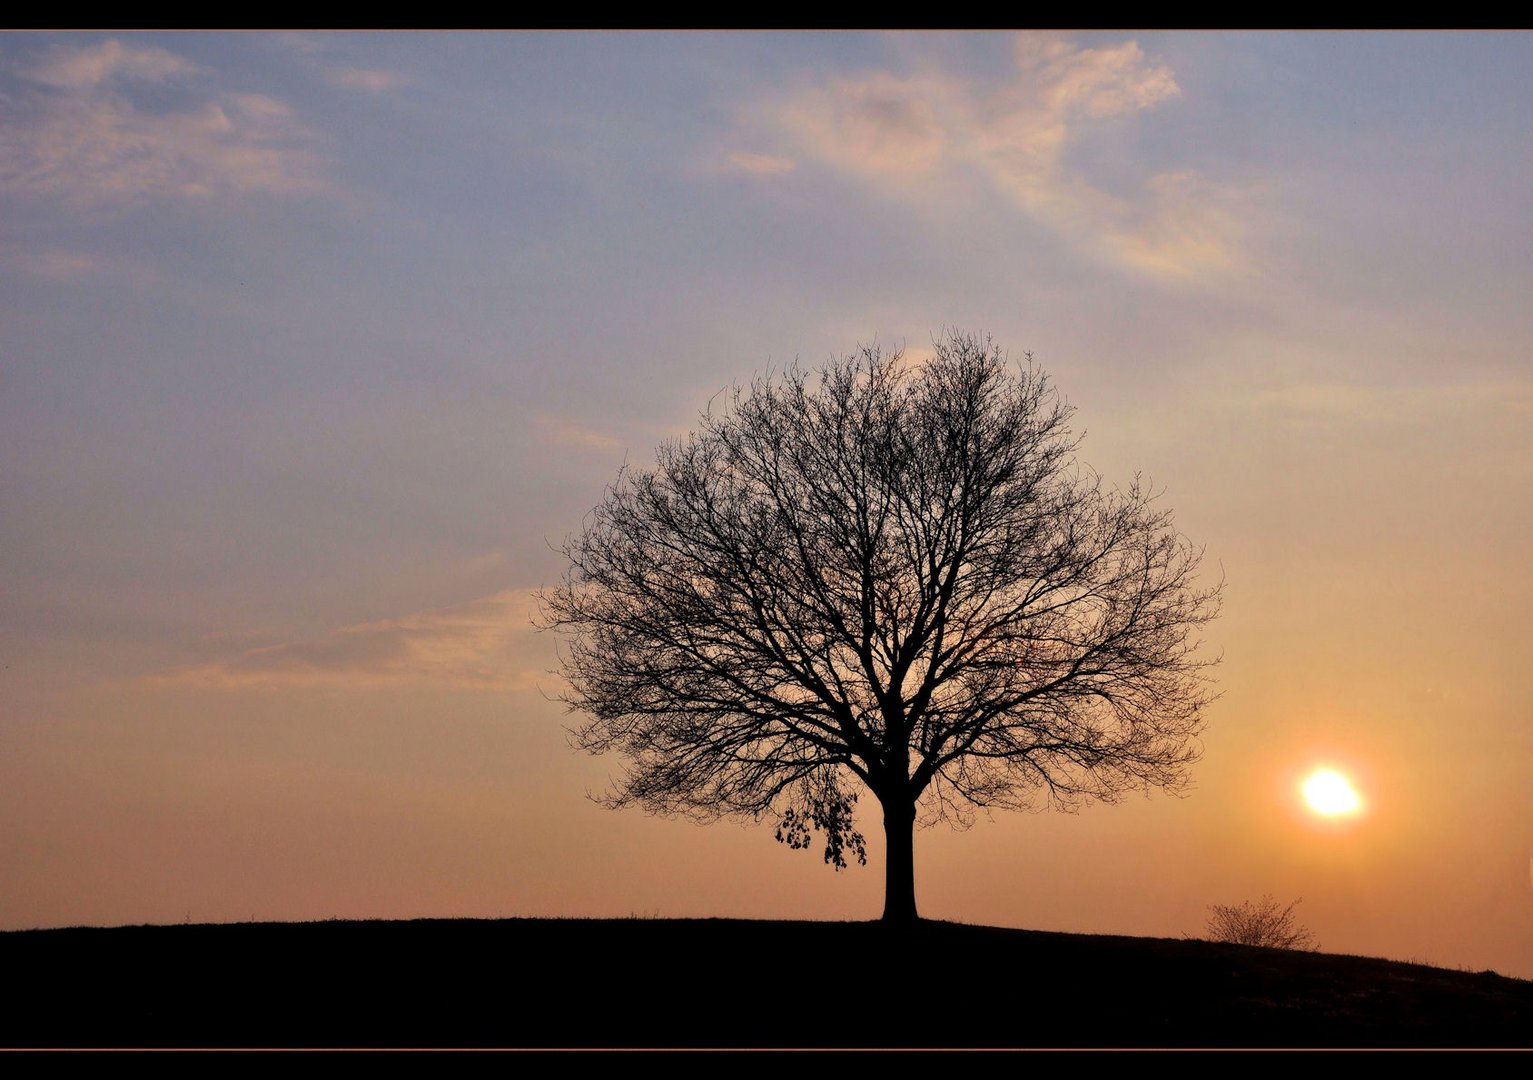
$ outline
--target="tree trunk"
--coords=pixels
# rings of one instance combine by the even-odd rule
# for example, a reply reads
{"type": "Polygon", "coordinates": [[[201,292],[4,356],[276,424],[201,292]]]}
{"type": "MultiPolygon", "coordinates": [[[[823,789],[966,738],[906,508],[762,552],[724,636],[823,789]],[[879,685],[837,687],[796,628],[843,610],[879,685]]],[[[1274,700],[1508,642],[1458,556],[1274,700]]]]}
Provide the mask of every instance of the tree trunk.
{"type": "Polygon", "coordinates": [[[915,809],[913,801],[904,801],[896,799],[884,804],[884,823],[886,838],[886,887],[885,906],[882,918],[886,924],[909,924],[918,920],[914,889],[913,840],[915,809]]]}

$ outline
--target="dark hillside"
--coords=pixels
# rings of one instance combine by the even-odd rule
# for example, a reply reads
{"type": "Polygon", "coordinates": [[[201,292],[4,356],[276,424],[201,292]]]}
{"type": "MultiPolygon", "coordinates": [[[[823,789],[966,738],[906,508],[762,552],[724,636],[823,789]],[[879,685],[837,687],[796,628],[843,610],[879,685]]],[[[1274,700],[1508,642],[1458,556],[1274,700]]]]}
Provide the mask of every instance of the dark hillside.
{"type": "Polygon", "coordinates": [[[1267,950],[1194,941],[1059,934],[936,923],[897,933],[878,924],[696,920],[548,920],[544,919],[203,925],[24,931],[0,934],[0,962],[15,997],[0,1026],[4,1046],[677,1047],[966,1047],[1526,1046],[1533,1043],[1533,982],[1364,958],[1267,950]]]}

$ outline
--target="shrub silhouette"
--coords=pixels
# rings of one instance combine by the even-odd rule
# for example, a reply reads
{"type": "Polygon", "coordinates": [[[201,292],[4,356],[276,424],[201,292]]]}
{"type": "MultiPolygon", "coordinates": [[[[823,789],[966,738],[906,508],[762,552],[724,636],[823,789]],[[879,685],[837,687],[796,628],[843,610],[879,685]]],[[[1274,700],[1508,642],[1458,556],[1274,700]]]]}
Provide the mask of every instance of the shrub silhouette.
{"type": "Polygon", "coordinates": [[[1256,902],[1247,901],[1238,905],[1211,905],[1206,927],[1209,940],[1245,945],[1311,951],[1318,949],[1318,943],[1311,932],[1296,921],[1294,910],[1302,900],[1296,900],[1285,907],[1280,905],[1269,895],[1256,902]]]}

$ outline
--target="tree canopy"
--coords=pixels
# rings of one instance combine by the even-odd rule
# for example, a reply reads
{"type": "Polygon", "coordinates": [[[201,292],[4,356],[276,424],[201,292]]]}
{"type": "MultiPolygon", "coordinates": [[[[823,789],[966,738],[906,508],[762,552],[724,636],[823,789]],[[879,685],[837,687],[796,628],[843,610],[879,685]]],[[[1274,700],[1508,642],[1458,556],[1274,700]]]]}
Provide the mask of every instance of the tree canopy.
{"type": "Polygon", "coordinates": [[[563,662],[577,745],[594,753],[616,752],[627,764],[608,801],[668,814],[776,816],[778,838],[799,848],[821,831],[827,860],[838,867],[867,855],[855,819],[858,794],[870,792],[881,806],[888,847],[885,919],[914,919],[912,824],[948,818],[967,823],[975,809],[1058,806],[1186,785],[1210,688],[1196,632],[1217,613],[1219,587],[1197,582],[1201,556],[1139,479],[1113,488],[1077,460],[1068,407],[1030,355],[1015,365],[987,338],[951,333],[920,364],[870,346],[812,372],[796,366],[736,388],[688,437],[661,445],[653,468],[625,469],[564,550],[570,565],[563,583],[543,593],[546,623],[569,634],[563,662]]]}

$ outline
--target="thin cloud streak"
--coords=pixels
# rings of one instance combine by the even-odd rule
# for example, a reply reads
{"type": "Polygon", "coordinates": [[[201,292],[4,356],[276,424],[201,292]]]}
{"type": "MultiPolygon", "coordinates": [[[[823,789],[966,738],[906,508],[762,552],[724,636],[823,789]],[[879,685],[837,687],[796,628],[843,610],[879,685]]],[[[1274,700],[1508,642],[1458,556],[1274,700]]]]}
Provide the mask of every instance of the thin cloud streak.
{"type": "Polygon", "coordinates": [[[65,281],[101,273],[108,268],[106,260],[99,256],[86,253],[53,249],[36,252],[12,251],[0,252],[0,266],[31,276],[53,281],[65,281]]]}
{"type": "Polygon", "coordinates": [[[1404,426],[1418,424],[1431,417],[1466,413],[1487,420],[1502,410],[1520,414],[1533,410],[1533,382],[1463,383],[1404,386],[1368,386],[1335,382],[1327,383],[1296,382],[1281,388],[1243,394],[1234,400],[1259,410],[1273,410],[1298,420],[1315,423],[1325,422],[1364,423],[1381,426],[1404,426]]]}
{"type": "Polygon", "coordinates": [[[404,78],[397,73],[381,69],[372,69],[345,67],[326,71],[326,79],[332,84],[343,88],[373,93],[381,93],[395,89],[404,83],[404,78]]]}
{"type": "Polygon", "coordinates": [[[748,152],[734,152],[727,155],[727,166],[730,170],[755,175],[781,175],[792,171],[796,166],[796,162],[790,158],[772,155],[748,152]]]}
{"type": "Polygon", "coordinates": [[[542,668],[526,668],[525,657],[537,654],[540,647],[532,621],[537,602],[529,590],[509,590],[460,605],[414,613],[400,618],[344,627],[307,641],[285,643],[247,651],[236,656],[153,676],[147,681],[162,686],[199,686],[229,689],[319,687],[359,690],[408,685],[505,690],[531,690],[557,679],[542,668]]]}
{"type": "Polygon", "coordinates": [[[545,442],[581,451],[609,452],[621,449],[622,445],[616,438],[584,427],[564,418],[545,413],[538,413],[531,418],[541,437],[545,442]]]}

